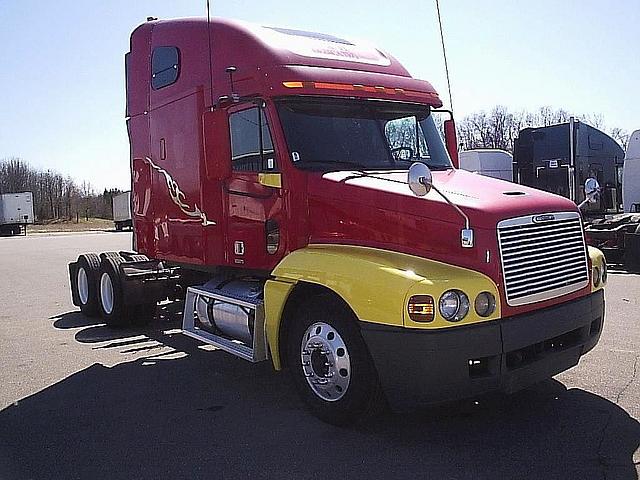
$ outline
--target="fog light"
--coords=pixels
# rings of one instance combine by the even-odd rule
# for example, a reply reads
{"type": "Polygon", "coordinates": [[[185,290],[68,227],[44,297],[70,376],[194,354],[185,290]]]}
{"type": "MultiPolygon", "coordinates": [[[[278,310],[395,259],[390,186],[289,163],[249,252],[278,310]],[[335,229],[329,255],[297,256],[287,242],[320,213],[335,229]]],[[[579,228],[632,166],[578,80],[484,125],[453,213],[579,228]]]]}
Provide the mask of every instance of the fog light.
{"type": "Polygon", "coordinates": [[[442,295],[439,301],[439,309],[440,313],[447,321],[454,322],[460,321],[468,314],[469,308],[469,300],[466,294],[459,290],[449,290],[442,295]]]}
{"type": "Polygon", "coordinates": [[[431,322],[434,318],[434,298],[428,295],[414,295],[409,299],[408,306],[408,313],[411,320],[415,322],[431,322]]]}
{"type": "Polygon", "coordinates": [[[495,298],[490,292],[481,292],[476,298],[474,303],[474,307],[477,314],[482,317],[487,317],[491,315],[495,310],[496,305],[495,298]]]}
{"type": "Polygon", "coordinates": [[[601,273],[599,268],[598,267],[594,267],[593,270],[593,286],[597,288],[600,284],[601,276],[600,278],[601,273]]]}

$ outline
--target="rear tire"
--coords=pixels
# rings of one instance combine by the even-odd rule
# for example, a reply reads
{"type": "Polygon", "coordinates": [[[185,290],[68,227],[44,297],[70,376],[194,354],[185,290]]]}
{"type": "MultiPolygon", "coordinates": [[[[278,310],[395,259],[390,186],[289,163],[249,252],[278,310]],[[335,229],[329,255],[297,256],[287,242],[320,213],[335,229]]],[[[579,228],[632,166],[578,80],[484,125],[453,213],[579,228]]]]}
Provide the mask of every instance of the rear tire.
{"type": "Polygon", "coordinates": [[[334,425],[347,425],[379,414],[384,410],[385,401],[373,362],[357,325],[357,320],[352,311],[331,296],[322,295],[304,303],[304,308],[298,307],[287,334],[286,349],[288,368],[294,384],[310,411],[321,420],[334,425]]]}
{"type": "Polygon", "coordinates": [[[74,297],[78,299],[79,306],[81,311],[85,316],[92,317],[96,317],[99,313],[97,283],[98,273],[100,265],[100,260],[97,254],[91,253],[79,255],[77,262],[75,273],[71,279],[71,288],[74,289],[74,297]]]}
{"type": "Polygon", "coordinates": [[[117,257],[110,255],[102,254],[97,284],[100,313],[106,324],[111,327],[122,327],[130,324],[131,320],[132,307],[124,304],[122,290],[122,283],[120,278],[118,266],[124,261],[121,257],[117,257]]]}

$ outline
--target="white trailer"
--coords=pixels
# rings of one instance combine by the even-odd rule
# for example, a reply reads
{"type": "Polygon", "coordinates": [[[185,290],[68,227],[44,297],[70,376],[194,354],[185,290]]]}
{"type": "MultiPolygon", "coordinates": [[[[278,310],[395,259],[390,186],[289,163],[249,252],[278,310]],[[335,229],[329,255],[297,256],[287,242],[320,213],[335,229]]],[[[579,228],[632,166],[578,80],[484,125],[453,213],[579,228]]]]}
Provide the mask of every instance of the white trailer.
{"type": "Polygon", "coordinates": [[[475,149],[473,150],[461,151],[459,154],[460,168],[486,176],[509,181],[513,181],[513,159],[512,155],[505,151],[497,149],[475,149]]]}
{"type": "Polygon", "coordinates": [[[132,223],[130,199],[130,190],[114,196],[112,200],[113,214],[113,218],[116,230],[119,231],[123,230],[125,227],[132,228],[132,223]]]}
{"type": "Polygon", "coordinates": [[[23,192],[19,193],[9,193],[0,195],[0,234],[5,235],[15,235],[20,234],[24,226],[24,233],[26,233],[26,224],[34,224],[34,213],[32,192],[23,192]]]}
{"type": "Polygon", "coordinates": [[[624,212],[629,213],[633,212],[636,213],[640,212],[640,130],[636,130],[630,136],[624,160],[622,189],[623,193],[623,204],[624,212]]]}

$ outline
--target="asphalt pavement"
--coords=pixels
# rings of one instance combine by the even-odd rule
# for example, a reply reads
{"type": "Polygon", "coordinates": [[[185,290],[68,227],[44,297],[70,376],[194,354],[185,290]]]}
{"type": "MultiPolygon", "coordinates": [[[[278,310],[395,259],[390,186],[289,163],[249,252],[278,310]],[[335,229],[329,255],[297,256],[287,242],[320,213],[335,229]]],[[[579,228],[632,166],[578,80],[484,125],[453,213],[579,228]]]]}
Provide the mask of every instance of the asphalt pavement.
{"type": "Polygon", "coordinates": [[[621,272],[610,273],[606,296],[607,316],[600,344],[573,369],[511,397],[496,396],[449,404],[407,414],[390,414],[356,427],[338,428],[324,424],[306,412],[285,374],[274,372],[267,362],[254,365],[179,334],[180,305],[162,305],[154,322],[143,329],[110,330],[96,319],[85,318],[71,303],[66,265],[81,253],[131,249],[131,233],[93,233],[0,238],[0,479],[191,479],[370,478],[499,479],[504,478],[637,479],[640,466],[640,313],[640,276],[621,272]]]}

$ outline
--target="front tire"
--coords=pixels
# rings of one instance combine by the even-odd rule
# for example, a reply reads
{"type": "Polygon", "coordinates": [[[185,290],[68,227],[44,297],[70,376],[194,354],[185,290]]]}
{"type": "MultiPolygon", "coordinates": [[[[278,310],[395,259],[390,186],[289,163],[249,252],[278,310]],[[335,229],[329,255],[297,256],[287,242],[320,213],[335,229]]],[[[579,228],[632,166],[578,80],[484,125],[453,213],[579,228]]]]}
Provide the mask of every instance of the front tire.
{"type": "Polygon", "coordinates": [[[292,379],[302,398],[311,412],[325,422],[336,425],[346,425],[380,413],[384,406],[384,399],[374,365],[359,330],[356,317],[347,307],[329,296],[322,296],[304,304],[304,308],[298,308],[295,317],[292,321],[287,339],[287,362],[292,379]]]}

